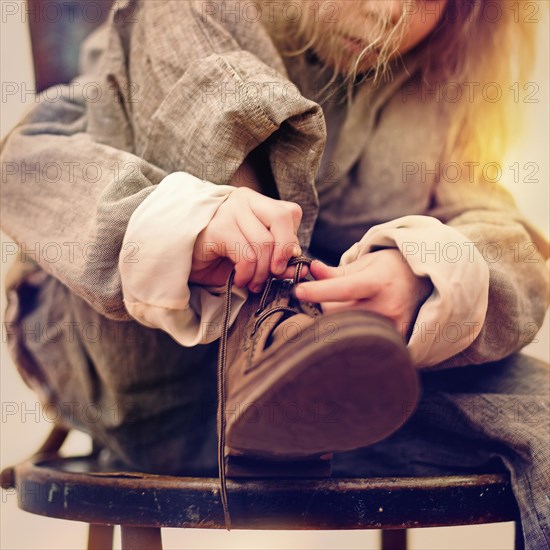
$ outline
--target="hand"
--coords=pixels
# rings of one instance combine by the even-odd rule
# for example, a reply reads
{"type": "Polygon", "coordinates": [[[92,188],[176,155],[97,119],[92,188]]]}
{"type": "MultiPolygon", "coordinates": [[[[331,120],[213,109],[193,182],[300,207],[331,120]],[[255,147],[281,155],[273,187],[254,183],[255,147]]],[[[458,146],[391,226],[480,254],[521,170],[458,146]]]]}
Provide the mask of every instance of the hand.
{"type": "Polygon", "coordinates": [[[321,303],[324,312],[358,308],[379,313],[392,321],[398,330],[405,336],[416,317],[419,308],[426,298],[431,294],[433,287],[430,279],[417,277],[410,268],[399,251],[395,249],[385,249],[361,256],[355,261],[347,265],[336,267],[331,267],[316,259],[310,266],[310,273],[317,280],[301,283],[294,289],[298,299],[321,303]]]}
{"type": "MultiPolygon", "coordinates": [[[[189,281],[205,285],[221,285],[225,283],[234,266],[236,271],[234,282],[238,287],[248,287],[251,292],[259,292],[270,274],[286,278],[292,278],[295,268],[286,266],[290,258],[301,254],[297,233],[302,215],[301,206],[292,202],[273,199],[246,187],[239,187],[232,192],[219,208],[210,222],[197,237],[193,252],[192,268],[189,281]]],[[[307,275],[307,270],[303,270],[303,276],[307,275]]]]}

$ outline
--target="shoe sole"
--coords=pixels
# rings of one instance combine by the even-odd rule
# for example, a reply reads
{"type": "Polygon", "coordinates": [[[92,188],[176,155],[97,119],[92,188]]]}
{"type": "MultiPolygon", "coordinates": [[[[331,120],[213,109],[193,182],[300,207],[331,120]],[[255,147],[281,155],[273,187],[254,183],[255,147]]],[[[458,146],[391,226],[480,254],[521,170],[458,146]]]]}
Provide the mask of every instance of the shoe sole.
{"type": "Polygon", "coordinates": [[[417,374],[402,339],[390,322],[381,316],[360,310],[354,310],[325,315],[319,320],[324,326],[336,326],[338,330],[324,341],[319,332],[312,331],[284,344],[261,368],[266,371],[261,383],[256,380],[240,392],[242,399],[234,398],[226,412],[227,424],[226,443],[231,452],[252,454],[274,458],[297,458],[355,449],[372,444],[388,436],[400,427],[412,413],[419,394],[417,374]]]}

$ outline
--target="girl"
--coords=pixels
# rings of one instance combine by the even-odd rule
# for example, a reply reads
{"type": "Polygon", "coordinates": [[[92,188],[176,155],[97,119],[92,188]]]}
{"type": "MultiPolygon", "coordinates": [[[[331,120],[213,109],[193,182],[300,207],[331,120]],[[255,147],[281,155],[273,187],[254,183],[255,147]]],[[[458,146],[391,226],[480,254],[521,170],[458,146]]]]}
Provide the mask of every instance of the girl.
{"type": "Polygon", "coordinates": [[[384,315],[401,332],[416,367],[422,372],[425,395],[415,418],[390,438],[363,451],[335,456],[335,472],[351,475],[436,471],[457,463],[475,467],[498,455],[511,471],[528,544],[537,549],[550,541],[544,497],[547,445],[544,422],[525,422],[520,434],[509,417],[497,414],[487,423],[486,409],[535,403],[538,421],[545,416],[544,367],[514,354],[534,336],[547,308],[546,242],[519,213],[490,170],[501,161],[508,137],[516,132],[507,111],[509,94],[489,102],[481,92],[489,83],[506,92],[511,83],[524,81],[534,46],[533,27],[520,8],[535,2],[517,2],[521,15],[505,2],[442,0],[326,1],[322,2],[133,1],[114,9],[100,56],[90,41],[82,74],[56,103],[43,100],[3,144],[2,227],[28,252],[33,243],[35,264],[25,255],[10,276],[9,338],[24,376],[46,401],[79,404],[66,411],[66,422],[86,430],[121,459],[136,467],[168,472],[207,473],[215,470],[215,358],[222,325],[223,285],[234,267],[232,324],[251,294],[260,292],[268,276],[289,277],[288,259],[303,252],[320,259],[309,267],[313,279],[296,285],[298,299],[321,303],[324,312],[358,308],[384,315]],[[54,323],[60,328],[57,342],[26,337],[24,327],[54,323]],[[30,181],[24,167],[31,162],[55,163],[57,176],[30,181]],[[39,251],[56,242],[62,254],[51,263],[39,251]],[[90,401],[103,412],[91,422],[84,413],[90,401]],[[99,101],[85,96],[92,84],[101,90],[99,101]],[[93,325],[100,336],[92,339],[85,328],[93,325]]]}

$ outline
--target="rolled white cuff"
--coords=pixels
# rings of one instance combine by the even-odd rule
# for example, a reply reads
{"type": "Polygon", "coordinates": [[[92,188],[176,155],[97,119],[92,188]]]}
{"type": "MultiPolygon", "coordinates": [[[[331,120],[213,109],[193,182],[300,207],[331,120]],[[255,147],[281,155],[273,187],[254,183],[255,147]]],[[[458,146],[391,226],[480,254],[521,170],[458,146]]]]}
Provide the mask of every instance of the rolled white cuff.
{"type": "MultiPolygon", "coordinates": [[[[218,209],[236,187],[211,183],[184,172],[175,172],[164,178],[132,214],[124,238],[119,263],[124,303],[130,315],[143,325],[164,330],[182,345],[188,347],[212,342],[220,337],[224,297],[221,287],[206,286],[189,284],[193,250],[197,236],[208,224],[218,209]]],[[[240,289],[234,286],[232,292],[232,308],[230,323],[234,321],[248,295],[247,289],[240,289]]]]}
{"type": "Polygon", "coordinates": [[[408,348],[415,364],[419,367],[432,366],[466,349],[480,333],[488,309],[489,281],[489,267],[474,243],[457,230],[430,216],[410,215],[371,228],[360,241],[356,243],[341,256],[340,265],[349,264],[361,256],[381,247],[397,248],[414,273],[420,277],[429,277],[434,287],[432,293],[421,307],[413,326],[408,348]]]}

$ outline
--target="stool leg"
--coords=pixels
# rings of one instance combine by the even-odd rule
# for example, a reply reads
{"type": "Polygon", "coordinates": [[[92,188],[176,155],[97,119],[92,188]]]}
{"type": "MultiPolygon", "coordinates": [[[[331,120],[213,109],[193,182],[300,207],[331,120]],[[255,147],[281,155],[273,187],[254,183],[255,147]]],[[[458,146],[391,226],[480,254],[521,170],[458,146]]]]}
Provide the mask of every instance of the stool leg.
{"type": "Polygon", "coordinates": [[[394,529],[390,530],[381,530],[381,546],[382,550],[407,550],[407,529],[394,529]]]}
{"type": "Polygon", "coordinates": [[[121,544],[122,550],[162,550],[161,529],[157,528],[135,527],[121,525],[122,546],[121,544]]]}
{"type": "Polygon", "coordinates": [[[112,550],[113,546],[113,538],[114,526],[110,525],[90,524],[88,534],[88,550],[112,550]]]}
{"type": "Polygon", "coordinates": [[[58,452],[65,441],[67,437],[70,430],[64,427],[55,424],[47,438],[39,449],[35,454],[37,455],[44,454],[51,454],[58,452]]]}

